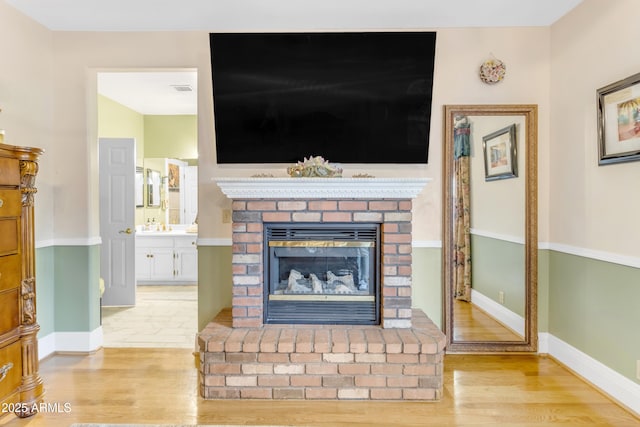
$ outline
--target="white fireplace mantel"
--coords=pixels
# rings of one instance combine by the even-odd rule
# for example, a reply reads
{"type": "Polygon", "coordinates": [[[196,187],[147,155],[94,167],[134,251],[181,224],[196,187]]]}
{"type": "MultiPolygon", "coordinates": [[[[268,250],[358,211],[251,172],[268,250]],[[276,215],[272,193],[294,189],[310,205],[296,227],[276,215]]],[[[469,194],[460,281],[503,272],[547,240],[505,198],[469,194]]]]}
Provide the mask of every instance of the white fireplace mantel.
{"type": "Polygon", "coordinates": [[[225,195],[231,199],[356,199],[360,198],[375,199],[414,199],[432,179],[423,177],[411,178],[307,178],[273,177],[248,178],[244,177],[217,177],[213,179],[225,195]]]}

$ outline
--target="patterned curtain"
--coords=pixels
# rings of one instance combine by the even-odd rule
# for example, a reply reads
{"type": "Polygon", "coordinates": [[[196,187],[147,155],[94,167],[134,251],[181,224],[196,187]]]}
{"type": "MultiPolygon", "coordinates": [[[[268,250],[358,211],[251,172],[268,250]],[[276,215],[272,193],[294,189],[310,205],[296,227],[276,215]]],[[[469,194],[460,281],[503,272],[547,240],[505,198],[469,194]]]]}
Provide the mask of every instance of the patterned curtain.
{"type": "Polygon", "coordinates": [[[453,273],[454,289],[454,297],[459,300],[471,301],[471,252],[470,229],[470,126],[467,117],[456,117],[454,128],[454,210],[453,214],[454,234],[453,243],[454,269],[453,273]]]}

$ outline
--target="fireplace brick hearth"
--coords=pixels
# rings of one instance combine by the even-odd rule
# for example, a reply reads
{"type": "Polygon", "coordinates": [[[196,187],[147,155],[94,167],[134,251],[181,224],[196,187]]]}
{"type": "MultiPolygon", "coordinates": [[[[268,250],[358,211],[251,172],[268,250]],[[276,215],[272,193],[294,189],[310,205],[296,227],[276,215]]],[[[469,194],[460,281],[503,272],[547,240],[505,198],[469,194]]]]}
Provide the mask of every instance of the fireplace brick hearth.
{"type": "Polygon", "coordinates": [[[445,339],[440,330],[419,309],[413,312],[413,327],[386,329],[374,326],[290,325],[266,325],[261,328],[235,328],[231,326],[231,312],[226,308],[199,334],[200,354],[200,393],[206,399],[310,399],[371,400],[439,400],[442,396],[442,376],[445,339]]]}
{"type": "Polygon", "coordinates": [[[442,395],[442,365],[445,341],[444,335],[423,312],[412,308],[412,200],[426,183],[426,179],[274,179],[219,179],[218,184],[224,193],[232,199],[232,308],[223,311],[199,333],[200,367],[200,391],[203,398],[320,399],[427,400],[438,400],[442,395]],[[284,325],[264,324],[264,223],[380,223],[380,295],[381,325],[284,325]]]}

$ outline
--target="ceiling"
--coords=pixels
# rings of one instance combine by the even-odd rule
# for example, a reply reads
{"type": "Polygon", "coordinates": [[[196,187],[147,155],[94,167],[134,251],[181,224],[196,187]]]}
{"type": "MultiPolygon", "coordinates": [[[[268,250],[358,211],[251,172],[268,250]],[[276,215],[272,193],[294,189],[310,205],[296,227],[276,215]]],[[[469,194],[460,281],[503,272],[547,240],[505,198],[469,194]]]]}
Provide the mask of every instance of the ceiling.
{"type": "Polygon", "coordinates": [[[197,115],[197,71],[171,71],[135,72],[104,72],[98,73],[98,93],[127,107],[143,115],[197,115]]]}
{"type": "MultiPolygon", "coordinates": [[[[269,31],[408,30],[465,27],[498,27],[549,26],[578,5],[583,0],[225,0],[3,0],[52,31],[203,31],[212,32],[269,31]]],[[[196,114],[197,98],[197,77],[195,71],[183,72],[170,71],[147,73],[120,72],[100,74],[98,92],[142,114],[196,114]],[[192,92],[178,92],[172,86],[186,84],[192,87],[192,92]]]]}
{"type": "Polygon", "coordinates": [[[363,29],[407,29],[463,27],[549,26],[583,0],[224,0],[4,0],[51,30],[62,31],[171,31],[175,30],[226,31],[268,31],[363,29]]]}

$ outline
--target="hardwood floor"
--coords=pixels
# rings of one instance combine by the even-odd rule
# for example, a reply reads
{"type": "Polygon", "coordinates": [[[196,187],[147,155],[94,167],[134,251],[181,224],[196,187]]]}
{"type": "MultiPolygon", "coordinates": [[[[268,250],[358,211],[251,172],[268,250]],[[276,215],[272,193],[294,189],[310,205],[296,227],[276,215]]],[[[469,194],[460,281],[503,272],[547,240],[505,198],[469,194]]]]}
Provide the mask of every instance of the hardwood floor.
{"type": "Polygon", "coordinates": [[[520,341],[524,338],[513,331],[473,304],[464,301],[454,300],[453,310],[454,312],[454,339],[457,341],[520,341]]]}
{"type": "Polygon", "coordinates": [[[245,400],[205,401],[198,397],[195,358],[188,349],[150,349],[108,348],[89,356],[55,355],[42,362],[40,368],[50,409],[27,419],[7,418],[0,420],[0,425],[39,427],[67,427],[74,422],[222,424],[268,424],[306,426],[498,426],[588,425],[593,426],[640,426],[640,420],[614,403],[551,359],[532,355],[447,355],[445,359],[445,391],[443,399],[436,403],[340,401],[269,401],[245,400]],[[53,411],[57,405],[61,412],[53,411]],[[66,403],[69,411],[64,413],[66,403]]]}

